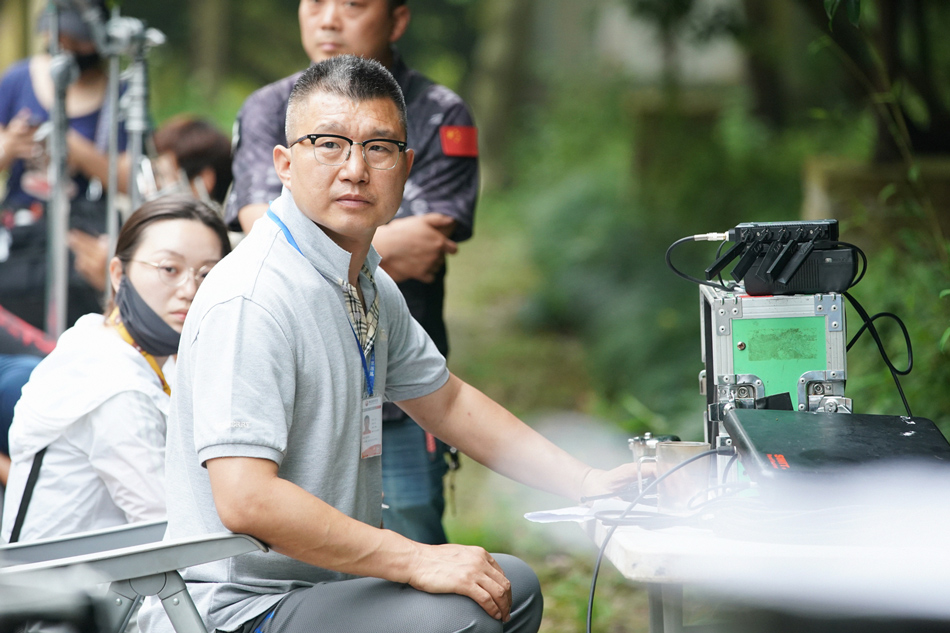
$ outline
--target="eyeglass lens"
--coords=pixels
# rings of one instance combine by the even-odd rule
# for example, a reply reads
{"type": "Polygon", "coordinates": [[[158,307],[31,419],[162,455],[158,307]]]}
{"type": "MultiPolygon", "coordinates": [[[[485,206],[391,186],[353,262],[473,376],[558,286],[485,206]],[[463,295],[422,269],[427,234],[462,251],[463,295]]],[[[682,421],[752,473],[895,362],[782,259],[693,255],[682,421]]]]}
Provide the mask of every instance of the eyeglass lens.
{"type": "Polygon", "coordinates": [[[182,263],[171,260],[163,260],[157,264],[153,264],[158,272],[160,279],[166,284],[171,286],[178,287],[185,284],[190,275],[195,280],[196,285],[200,285],[207,276],[211,269],[211,266],[202,266],[197,270],[182,263]]]}
{"type": "Polygon", "coordinates": [[[383,140],[372,140],[359,143],[336,137],[328,136],[311,137],[314,155],[317,161],[329,166],[341,165],[348,160],[353,145],[360,145],[364,159],[371,168],[382,170],[392,169],[396,164],[400,153],[399,146],[394,142],[383,140]]]}

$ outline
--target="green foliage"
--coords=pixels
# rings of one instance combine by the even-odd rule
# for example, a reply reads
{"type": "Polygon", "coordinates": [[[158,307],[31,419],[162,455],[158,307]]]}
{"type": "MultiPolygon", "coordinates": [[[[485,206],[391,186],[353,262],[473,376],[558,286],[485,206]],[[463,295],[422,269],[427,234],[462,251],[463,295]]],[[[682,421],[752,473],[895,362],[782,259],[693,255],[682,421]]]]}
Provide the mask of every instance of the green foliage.
{"type": "MultiPolygon", "coordinates": [[[[700,340],[697,287],[674,276],[665,265],[664,254],[669,244],[685,235],[726,230],[740,222],[797,219],[801,205],[801,165],[807,156],[833,149],[865,156],[873,140],[867,117],[845,118],[832,113],[791,130],[775,132],[750,115],[747,96],[740,91],[710,97],[709,103],[681,103],[679,107],[653,107],[617,85],[600,88],[586,84],[567,86],[537,115],[521,158],[524,177],[520,185],[537,191],[523,207],[532,239],[532,252],[543,280],[524,319],[530,325],[578,333],[586,346],[590,372],[599,398],[596,411],[618,421],[631,433],[646,429],[692,437],[699,433],[704,400],[699,394],[700,340]]],[[[715,256],[715,245],[689,244],[675,251],[674,265],[696,277],[715,256]]]]}
{"type": "Polygon", "coordinates": [[[225,22],[203,25],[195,23],[192,12],[193,4],[184,0],[165,0],[161,2],[126,2],[122,13],[141,19],[165,33],[168,41],[158,50],[175,58],[183,80],[194,70],[193,48],[205,29],[219,29],[225,48],[223,58],[226,62],[225,74],[259,87],[301,69],[309,63],[301,45],[297,14],[298,0],[270,0],[264,3],[253,0],[232,0],[228,1],[225,22]]]}
{"type": "Polygon", "coordinates": [[[634,14],[647,19],[659,25],[662,30],[667,31],[674,30],[683,23],[692,11],[695,4],[694,0],[628,0],[634,14]]]}
{"type": "MultiPolygon", "coordinates": [[[[856,28],[859,24],[861,11],[861,0],[846,0],[847,11],[849,20],[856,28]]],[[[829,20],[829,29],[831,29],[834,16],[841,4],[841,0],[824,0],[824,7],[829,20]]]]}
{"type": "Polygon", "coordinates": [[[477,36],[476,19],[477,0],[411,0],[412,19],[409,27],[399,43],[399,48],[409,65],[417,69],[436,81],[458,92],[464,93],[464,84],[470,73],[477,36]]]}
{"type": "MultiPolygon", "coordinates": [[[[921,244],[921,235],[905,232],[896,237],[893,243],[869,254],[869,269],[866,277],[851,293],[872,316],[879,312],[891,312],[899,316],[908,328],[913,346],[914,368],[908,376],[899,378],[913,414],[933,419],[945,433],[950,433],[950,392],[945,388],[950,381],[950,355],[945,348],[950,320],[950,304],[938,299],[950,293],[937,290],[946,287],[950,282],[945,266],[921,244]]],[[[870,336],[866,332],[848,354],[848,396],[854,400],[855,411],[895,415],[904,413],[904,408],[892,378],[870,336]]],[[[878,319],[874,322],[880,332],[887,352],[897,369],[905,369],[907,361],[904,338],[898,327],[887,319],[878,319]]],[[[857,332],[861,322],[860,317],[850,309],[847,316],[849,332],[857,332]]]]}
{"type": "MultiPolygon", "coordinates": [[[[947,327],[944,331],[940,339],[939,344],[939,350],[943,353],[948,353],[948,348],[947,344],[950,339],[950,327],[947,327]]],[[[939,296],[941,299],[945,298],[950,295],[950,289],[945,289],[940,292],[939,296]]]]}
{"type": "Polygon", "coordinates": [[[237,113],[245,98],[258,86],[238,77],[225,78],[213,100],[209,100],[199,81],[195,78],[188,75],[185,62],[163,50],[154,53],[150,59],[150,110],[156,127],[171,117],[183,113],[188,113],[206,118],[211,121],[224,132],[230,134],[237,113]]]}

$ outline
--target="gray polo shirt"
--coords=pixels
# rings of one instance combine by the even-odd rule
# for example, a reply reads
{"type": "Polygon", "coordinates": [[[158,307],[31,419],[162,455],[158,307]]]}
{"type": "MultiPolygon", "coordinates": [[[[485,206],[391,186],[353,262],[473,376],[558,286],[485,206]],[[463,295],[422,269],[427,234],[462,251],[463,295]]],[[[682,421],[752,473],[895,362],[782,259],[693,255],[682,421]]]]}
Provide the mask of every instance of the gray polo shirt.
{"type": "MultiPolygon", "coordinates": [[[[350,257],[298,210],[286,189],[272,205],[303,253],[296,251],[274,221],[265,216],[236,249],[216,266],[198,292],[183,330],[166,449],[169,538],[226,531],[216,512],[204,461],[218,457],[240,456],[270,459],[279,465],[279,476],[296,484],[351,517],[377,527],[381,520],[381,457],[361,459],[361,403],[366,387],[361,358],[346,312],[339,280],[347,275],[350,257]]],[[[249,554],[185,570],[183,575],[208,629],[231,630],[273,606],[287,591],[321,582],[339,580],[346,576],[271,552],[249,554]]],[[[411,315],[395,283],[378,265],[379,257],[372,248],[366,262],[375,277],[376,287],[361,273],[360,281],[367,303],[380,293],[380,318],[376,341],[376,393],[391,401],[422,397],[441,387],[449,377],[443,356],[411,315]]],[[[143,609],[140,621],[145,633],[172,631],[158,601],[151,599],[143,609]]]]}

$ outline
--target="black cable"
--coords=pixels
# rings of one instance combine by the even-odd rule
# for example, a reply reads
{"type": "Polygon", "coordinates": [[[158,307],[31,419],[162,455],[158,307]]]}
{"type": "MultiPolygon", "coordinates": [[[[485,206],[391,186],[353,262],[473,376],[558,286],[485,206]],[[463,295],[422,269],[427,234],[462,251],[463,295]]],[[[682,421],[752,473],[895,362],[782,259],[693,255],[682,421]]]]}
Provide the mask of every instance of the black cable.
{"type": "MultiPolygon", "coordinates": [[[[897,314],[887,312],[880,312],[870,317],[869,321],[863,322],[858,331],[853,335],[846,348],[848,352],[864,332],[869,329],[869,323],[881,318],[889,318],[894,320],[900,328],[905,339],[905,345],[910,349],[911,347],[909,333],[905,325],[897,314]]],[[[908,367],[902,370],[894,369],[900,375],[907,375],[911,370],[913,361],[912,356],[912,349],[908,359],[908,367]]]]}
{"type": "MultiPolygon", "coordinates": [[[[693,496],[686,504],[686,510],[698,511],[689,515],[674,515],[661,513],[657,511],[636,511],[606,510],[595,512],[594,518],[607,526],[627,526],[640,527],[644,529],[660,529],[670,527],[689,525],[694,525],[705,512],[700,512],[703,508],[731,497],[737,493],[750,488],[752,484],[735,482],[731,484],[723,484],[707,488],[693,496]],[[701,501],[697,500],[719,490],[719,493],[715,498],[701,501]]],[[[733,459],[738,456],[734,454],[733,459]]]]}
{"type": "MultiPolygon", "coordinates": [[[[716,255],[716,260],[718,260],[722,253],[723,249],[728,242],[729,241],[722,241],[717,248],[716,255]]],[[[725,287],[726,283],[722,275],[722,270],[717,275],[720,284],[724,285],[725,287]]]]}
{"type": "Polygon", "coordinates": [[[868,268],[868,262],[866,254],[858,246],[851,243],[839,241],[833,241],[832,244],[836,246],[843,246],[849,248],[858,253],[862,261],[862,267],[859,274],[856,277],[849,285],[849,289],[857,285],[863,278],[868,268]]]}
{"type": "Polygon", "coordinates": [[[699,285],[704,285],[723,290],[730,293],[733,289],[725,285],[703,280],[689,275],[678,270],[673,264],[671,258],[672,251],[678,246],[686,242],[697,241],[695,236],[688,236],[677,240],[669,246],[666,252],[665,259],[667,265],[672,272],[678,276],[699,285]]]}
{"type": "Polygon", "coordinates": [[[866,330],[870,333],[878,348],[882,358],[890,372],[905,409],[907,416],[913,418],[912,412],[901,385],[899,376],[909,375],[913,367],[913,355],[912,346],[908,331],[901,319],[892,313],[879,313],[871,317],[859,302],[847,292],[843,293],[848,300],[861,317],[864,323],[846,347],[849,351],[860,335],[866,330]],[[901,329],[905,340],[908,358],[907,367],[902,370],[897,369],[890,360],[880,336],[874,324],[874,320],[881,317],[888,317],[894,319],[901,329]]]}
{"type": "MultiPolygon", "coordinates": [[[[660,482],[682,468],[700,459],[713,455],[735,455],[735,449],[732,445],[709,450],[691,457],[678,464],[662,475],[657,477],[642,489],[640,493],[627,507],[616,520],[621,521],[640,501],[644,496],[660,482]]],[[[598,553],[593,572],[588,604],[586,624],[586,633],[592,633],[593,603],[597,579],[599,571],[607,545],[615,532],[621,525],[619,523],[612,526],[606,535],[598,553]]]]}

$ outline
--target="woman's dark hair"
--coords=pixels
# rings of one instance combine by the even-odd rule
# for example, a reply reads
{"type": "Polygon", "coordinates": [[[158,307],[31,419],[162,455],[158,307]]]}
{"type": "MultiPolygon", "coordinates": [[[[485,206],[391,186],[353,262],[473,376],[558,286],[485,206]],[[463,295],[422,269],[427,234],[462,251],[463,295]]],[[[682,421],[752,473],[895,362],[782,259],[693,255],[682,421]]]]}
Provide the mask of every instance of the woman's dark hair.
{"type": "MultiPolygon", "coordinates": [[[[118,235],[115,256],[122,262],[123,272],[138,248],[148,227],[157,222],[179,219],[194,220],[200,222],[214,231],[221,243],[221,257],[227,256],[231,249],[227,227],[215,211],[205,203],[189,195],[175,194],[161,197],[145,203],[125,221],[118,235]]],[[[111,313],[112,307],[111,302],[105,314],[111,313]]]]}

